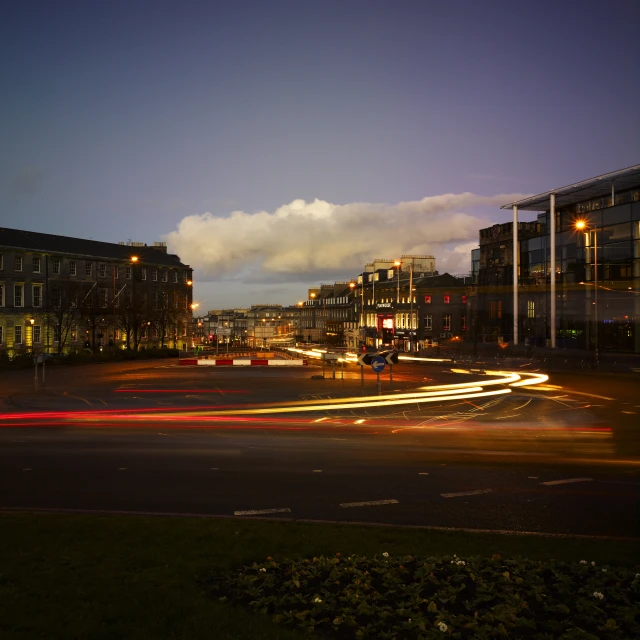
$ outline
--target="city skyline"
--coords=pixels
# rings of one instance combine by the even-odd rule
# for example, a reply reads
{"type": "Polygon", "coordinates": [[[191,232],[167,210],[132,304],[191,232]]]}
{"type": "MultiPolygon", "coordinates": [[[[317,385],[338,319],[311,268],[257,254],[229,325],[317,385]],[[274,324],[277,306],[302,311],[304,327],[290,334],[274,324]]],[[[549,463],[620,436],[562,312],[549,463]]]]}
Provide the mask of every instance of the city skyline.
{"type": "Polygon", "coordinates": [[[0,159],[0,203],[3,226],[111,242],[167,240],[170,250],[195,269],[195,298],[203,309],[242,307],[265,302],[293,304],[318,283],[353,278],[374,258],[416,253],[434,254],[439,272],[467,273],[480,228],[509,219],[500,204],[637,163],[639,123],[636,111],[640,90],[630,77],[625,62],[640,58],[640,48],[634,31],[640,11],[634,2],[610,2],[582,2],[577,13],[571,4],[543,2],[526,8],[499,1],[478,7],[471,3],[366,2],[307,4],[289,2],[249,3],[251,9],[219,3],[117,2],[102,6],[77,2],[33,3],[11,7],[0,29],[0,78],[6,94],[0,128],[5,151],[0,159]]]}

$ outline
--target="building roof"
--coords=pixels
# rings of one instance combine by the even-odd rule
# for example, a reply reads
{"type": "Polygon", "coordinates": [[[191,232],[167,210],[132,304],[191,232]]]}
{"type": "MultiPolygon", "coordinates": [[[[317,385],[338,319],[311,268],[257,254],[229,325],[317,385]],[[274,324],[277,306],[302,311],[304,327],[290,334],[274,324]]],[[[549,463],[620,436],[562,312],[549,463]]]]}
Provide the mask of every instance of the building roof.
{"type": "Polygon", "coordinates": [[[0,246],[14,249],[72,256],[82,256],[97,259],[128,261],[133,254],[138,257],[141,263],[147,263],[165,266],[182,267],[189,267],[182,263],[177,255],[167,253],[161,249],[151,246],[134,246],[97,241],[0,227],[0,246]]]}
{"type": "Polygon", "coordinates": [[[640,164],[629,167],[563,187],[551,190],[547,192],[518,201],[503,205],[500,209],[510,209],[516,205],[519,210],[536,211],[550,211],[550,194],[556,194],[556,209],[588,200],[610,195],[612,190],[612,183],[616,192],[629,189],[640,188],[640,164]]]}

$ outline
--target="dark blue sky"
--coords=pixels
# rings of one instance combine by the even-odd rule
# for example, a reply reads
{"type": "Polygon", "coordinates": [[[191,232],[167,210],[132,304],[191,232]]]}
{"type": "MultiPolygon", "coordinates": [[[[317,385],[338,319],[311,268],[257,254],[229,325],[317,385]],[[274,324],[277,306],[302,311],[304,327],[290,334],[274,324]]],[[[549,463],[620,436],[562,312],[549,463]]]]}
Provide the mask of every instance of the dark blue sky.
{"type": "MultiPolygon", "coordinates": [[[[339,205],[407,202],[466,192],[484,196],[537,193],[640,161],[639,2],[356,2],[63,2],[15,2],[4,8],[0,25],[0,225],[111,241],[132,240],[152,242],[175,230],[185,217],[192,216],[168,242],[209,281],[195,290],[207,309],[264,301],[293,303],[322,279],[346,279],[359,270],[366,247],[351,255],[327,234],[313,238],[296,235],[308,216],[275,216],[273,212],[297,199],[332,203],[322,223],[337,238],[344,233],[339,205]],[[304,246],[314,258],[288,269],[278,269],[278,244],[304,246]],[[219,273],[220,254],[227,252],[235,268],[219,273]],[[259,226],[266,248],[246,240],[259,226]],[[210,256],[204,258],[201,243],[211,234],[210,256]],[[322,267],[322,255],[333,254],[332,268],[322,267]],[[245,212],[233,224],[227,219],[233,210],[245,212]],[[250,214],[266,212],[259,221],[250,214]]],[[[367,235],[369,259],[413,251],[430,251],[450,270],[466,268],[451,258],[453,247],[473,242],[476,231],[414,239],[415,230],[444,225],[452,212],[481,217],[478,226],[506,218],[496,205],[473,201],[397,219],[403,230],[387,245],[388,230],[367,235]]]]}

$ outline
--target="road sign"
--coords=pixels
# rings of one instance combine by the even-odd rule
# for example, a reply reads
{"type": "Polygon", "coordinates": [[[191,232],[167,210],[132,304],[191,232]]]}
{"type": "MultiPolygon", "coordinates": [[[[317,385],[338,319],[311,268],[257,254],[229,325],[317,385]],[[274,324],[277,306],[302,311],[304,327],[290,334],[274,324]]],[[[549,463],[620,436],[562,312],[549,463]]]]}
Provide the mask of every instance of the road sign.
{"type": "Polygon", "coordinates": [[[374,356],[371,361],[371,366],[374,372],[379,373],[385,368],[386,362],[384,358],[380,356],[374,356]]]}
{"type": "Polygon", "coordinates": [[[375,356],[374,354],[363,353],[358,355],[358,364],[363,365],[370,365],[372,360],[375,356]]]}
{"type": "Polygon", "coordinates": [[[216,334],[222,336],[230,336],[231,334],[231,328],[218,327],[214,330],[216,334]]]}
{"type": "Polygon", "coordinates": [[[389,350],[387,351],[379,352],[378,356],[385,358],[386,363],[391,365],[398,363],[398,352],[394,350],[389,350]]]}
{"type": "Polygon", "coordinates": [[[340,356],[335,353],[327,352],[322,354],[322,360],[329,361],[335,361],[339,360],[340,356]]]}

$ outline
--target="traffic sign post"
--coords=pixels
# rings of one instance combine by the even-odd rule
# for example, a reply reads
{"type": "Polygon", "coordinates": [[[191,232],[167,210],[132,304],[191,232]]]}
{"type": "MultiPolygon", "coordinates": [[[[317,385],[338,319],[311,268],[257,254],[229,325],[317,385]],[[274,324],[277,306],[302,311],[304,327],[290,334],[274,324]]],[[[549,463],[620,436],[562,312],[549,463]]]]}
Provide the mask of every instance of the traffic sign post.
{"type": "Polygon", "coordinates": [[[370,365],[373,357],[372,354],[362,353],[358,355],[357,361],[361,366],[361,385],[364,395],[364,365],[370,365]]]}
{"type": "Polygon", "coordinates": [[[385,357],[378,356],[374,356],[371,360],[371,366],[373,370],[377,375],[377,387],[378,393],[380,396],[381,392],[380,377],[380,372],[384,370],[386,363],[385,357]]]}

